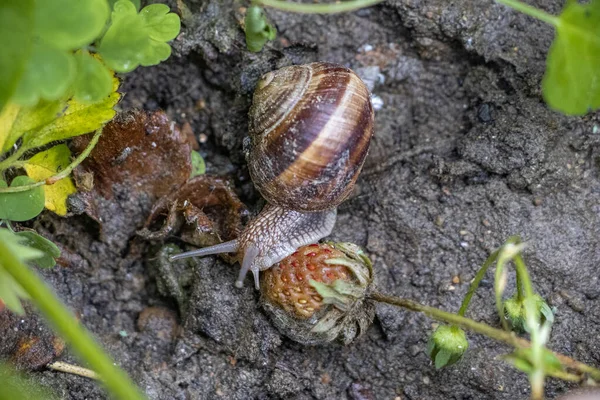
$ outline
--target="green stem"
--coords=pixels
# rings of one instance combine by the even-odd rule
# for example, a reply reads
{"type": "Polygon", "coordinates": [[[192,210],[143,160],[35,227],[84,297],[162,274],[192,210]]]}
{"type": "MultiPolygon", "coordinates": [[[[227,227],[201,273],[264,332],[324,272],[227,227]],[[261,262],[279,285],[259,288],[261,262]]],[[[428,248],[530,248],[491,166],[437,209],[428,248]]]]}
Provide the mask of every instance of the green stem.
{"type": "Polygon", "coordinates": [[[523,291],[523,285],[521,275],[517,270],[516,277],[516,282],[517,296],[517,300],[521,302],[524,300],[525,296],[524,292],[523,291]]]}
{"type": "Polygon", "coordinates": [[[495,0],[499,3],[505,5],[514,9],[522,13],[530,16],[542,21],[555,27],[559,26],[560,19],[553,15],[517,0],[495,0]]]}
{"type": "Polygon", "coordinates": [[[465,297],[464,298],[458,313],[459,316],[464,316],[470,303],[471,299],[485,275],[490,266],[496,261],[499,251],[500,250],[496,250],[490,255],[478,272],[473,280],[465,297]]]}
{"type": "Polygon", "coordinates": [[[42,181],[36,182],[28,185],[11,187],[4,188],[0,188],[0,193],[12,193],[26,191],[44,185],[51,185],[69,176],[74,169],[89,155],[97,143],[102,132],[102,129],[98,129],[86,148],[75,160],[64,169],[57,174],[42,181]]]}
{"type": "Polygon", "coordinates": [[[279,0],[254,0],[253,3],[260,6],[268,7],[284,11],[309,14],[332,14],[352,11],[371,6],[381,2],[382,0],[352,0],[343,2],[323,4],[298,3],[279,0]]]}
{"type": "Polygon", "coordinates": [[[517,275],[517,286],[519,299],[523,299],[523,294],[527,298],[533,297],[534,293],[531,281],[524,262],[521,255],[516,255],[512,262],[514,262],[517,275]]]}
{"type": "Polygon", "coordinates": [[[15,151],[15,152],[5,159],[1,161],[0,162],[0,172],[2,172],[9,168],[11,168],[16,161],[25,153],[25,149],[21,147],[15,151]]]}
{"type": "MultiPolygon", "coordinates": [[[[494,328],[486,324],[478,322],[468,318],[432,307],[426,306],[408,299],[374,292],[370,294],[369,298],[373,300],[397,306],[411,311],[423,313],[430,318],[443,322],[461,327],[468,330],[481,334],[485,336],[510,345],[516,348],[529,348],[532,344],[525,339],[518,337],[512,332],[494,328]]],[[[600,382],[600,369],[595,368],[580,362],[562,354],[552,352],[563,365],[584,374],[588,374],[595,382],[600,382]]]]}
{"type": "Polygon", "coordinates": [[[143,399],[144,397],[121,369],[115,366],[114,362],[108,357],[92,337],[73,316],[64,305],[44,283],[41,279],[17,258],[6,244],[0,242],[0,265],[27,292],[33,302],[52,324],[59,335],[68,341],[75,352],[93,368],[102,378],[108,389],[117,399],[130,400],[143,399]]]}

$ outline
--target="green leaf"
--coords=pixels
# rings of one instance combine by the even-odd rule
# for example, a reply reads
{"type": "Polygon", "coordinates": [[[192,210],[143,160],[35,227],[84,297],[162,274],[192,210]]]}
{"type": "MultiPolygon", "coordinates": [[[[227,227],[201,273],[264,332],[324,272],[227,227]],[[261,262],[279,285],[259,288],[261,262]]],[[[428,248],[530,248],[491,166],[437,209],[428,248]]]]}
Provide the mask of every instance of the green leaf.
{"type": "Polygon", "coordinates": [[[589,3],[583,5],[576,1],[568,1],[559,18],[556,27],[556,36],[548,54],[546,71],[542,84],[544,98],[550,107],[569,115],[582,115],[590,111],[600,108],[600,0],[593,0],[589,3]]]}
{"type": "Polygon", "coordinates": [[[25,70],[30,55],[32,40],[34,5],[33,0],[3,0],[0,5],[0,111],[1,111],[15,91],[20,80],[25,70]]]}
{"type": "Polygon", "coordinates": [[[84,103],[95,103],[106,97],[110,94],[112,86],[112,74],[102,63],[98,58],[92,56],[86,51],[76,53],[75,57],[77,64],[77,75],[73,87],[75,100],[84,103]]]}
{"type": "MultiPolygon", "coordinates": [[[[505,361],[511,364],[516,368],[525,373],[530,374],[534,372],[535,370],[531,361],[533,356],[531,347],[524,349],[519,349],[514,351],[514,352],[503,357],[505,361]]],[[[556,356],[552,352],[545,348],[543,350],[543,369],[545,373],[563,372],[564,368],[556,356]]]]}
{"type": "MultiPolygon", "coordinates": [[[[140,1],[141,0],[128,0],[135,6],[136,10],[139,10],[141,6],[140,1]]],[[[108,3],[111,10],[113,10],[113,8],[114,4],[119,0],[108,0],[108,3]]]]}
{"type": "Polygon", "coordinates": [[[9,310],[19,315],[24,315],[24,311],[20,299],[28,299],[29,297],[23,288],[0,266],[0,298],[9,310]]]}
{"type": "Polygon", "coordinates": [[[192,150],[191,153],[191,159],[192,169],[190,177],[191,178],[201,175],[205,174],[206,168],[204,160],[202,156],[197,152],[192,150]]]}
{"type": "MultiPolygon", "coordinates": [[[[61,144],[49,149],[38,153],[26,161],[24,167],[29,177],[37,181],[42,181],[55,175],[59,172],[67,167],[71,162],[71,152],[67,145],[61,144]]],[[[67,212],[67,200],[69,196],[77,191],[71,177],[66,177],[50,185],[43,186],[45,197],[45,207],[59,215],[64,216],[67,212]]]]}
{"type": "Polygon", "coordinates": [[[150,45],[150,39],[143,20],[137,13],[134,5],[128,0],[119,0],[114,4],[111,24],[101,41],[98,51],[109,67],[118,72],[129,72],[135,69],[139,65],[145,51],[150,45]]]}
{"type": "Polygon", "coordinates": [[[59,248],[51,241],[38,234],[34,231],[22,231],[15,234],[24,239],[21,243],[29,248],[36,249],[42,252],[42,256],[30,261],[41,268],[53,268],[56,264],[56,259],[59,258],[61,253],[59,248]]]}
{"type": "Polygon", "coordinates": [[[0,228],[0,241],[8,245],[11,250],[18,259],[23,262],[28,262],[44,256],[43,252],[37,249],[24,245],[25,239],[16,235],[16,234],[5,228],[0,228]]]}
{"type": "Polygon", "coordinates": [[[178,15],[168,12],[170,11],[169,7],[163,4],[152,4],[143,8],[140,14],[146,26],[149,30],[149,35],[151,39],[161,42],[166,42],[176,38],[180,30],[180,20],[178,15]]]}
{"type": "Polygon", "coordinates": [[[247,47],[250,52],[257,52],[261,51],[267,41],[276,39],[276,28],[270,24],[261,7],[252,4],[246,11],[245,22],[245,34],[247,47]]]}
{"type": "Polygon", "coordinates": [[[113,118],[115,114],[113,108],[120,98],[120,94],[116,91],[118,87],[118,80],[113,77],[113,83],[112,94],[100,102],[92,104],[86,104],[80,103],[75,100],[71,100],[63,104],[64,112],[58,117],[42,127],[38,129],[27,132],[23,137],[22,149],[32,149],[49,143],[53,141],[62,140],[70,138],[94,131],[102,126],[113,118]]]}
{"type": "Polygon", "coordinates": [[[36,2],[35,13],[35,34],[59,49],[68,50],[73,50],[89,44],[99,35],[104,27],[109,16],[109,7],[106,0],[45,0],[36,2]]]}
{"type": "Polygon", "coordinates": [[[39,41],[33,45],[32,53],[24,74],[18,85],[14,96],[12,100],[20,105],[31,106],[35,105],[40,98],[47,100],[55,100],[62,97],[72,80],[75,70],[75,61],[73,55],[65,51],[49,45],[43,42],[39,41]]]}
{"type": "Polygon", "coordinates": [[[138,14],[133,4],[128,0],[119,0],[114,4],[111,24],[104,36],[98,50],[109,67],[118,72],[129,72],[141,65],[145,66],[157,64],[167,59],[171,53],[171,48],[165,42],[176,37],[180,29],[180,20],[176,14],[168,12],[169,7],[159,4],[150,5],[146,7],[138,14]]]}
{"type": "MultiPolygon", "coordinates": [[[[23,315],[24,311],[20,299],[25,299],[30,298],[25,291],[0,265],[0,299],[6,304],[7,308],[19,315],[23,315]]],[[[24,262],[30,261],[44,256],[42,251],[20,244],[25,240],[7,229],[0,228],[0,242],[8,246],[11,252],[19,259],[24,262]]]]}
{"type": "MultiPolygon", "coordinates": [[[[31,219],[40,214],[44,207],[44,189],[40,186],[25,191],[12,193],[0,193],[0,219],[4,219],[12,221],[26,221],[31,219]]],[[[11,187],[23,186],[35,182],[29,177],[22,175],[12,179],[11,187]]],[[[7,188],[7,183],[0,179],[0,188],[7,188]]]]}
{"type": "Polygon", "coordinates": [[[167,60],[171,53],[171,47],[167,43],[151,40],[149,46],[145,48],[145,52],[140,55],[140,64],[143,66],[150,66],[158,64],[161,62],[167,60]]]}

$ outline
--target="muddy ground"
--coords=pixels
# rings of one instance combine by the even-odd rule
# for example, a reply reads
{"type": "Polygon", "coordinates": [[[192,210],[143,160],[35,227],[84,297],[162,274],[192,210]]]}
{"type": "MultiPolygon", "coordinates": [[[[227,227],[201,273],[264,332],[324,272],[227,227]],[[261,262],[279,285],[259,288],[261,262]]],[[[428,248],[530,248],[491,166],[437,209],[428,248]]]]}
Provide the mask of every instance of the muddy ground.
{"type": "MultiPolygon", "coordinates": [[[[363,245],[374,261],[379,289],[449,310],[457,310],[471,279],[488,254],[509,236],[519,234],[531,244],[525,254],[535,287],[558,311],[549,347],[591,364],[600,365],[600,236],[599,114],[570,119],[548,109],[541,98],[540,86],[545,58],[554,33],[550,27],[487,0],[396,0],[353,13],[333,16],[309,16],[267,11],[279,31],[278,39],[257,55],[246,51],[239,23],[243,4],[226,0],[187,1],[194,17],[186,22],[169,61],[156,67],[139,69],[125,78],[123,108],[164,109],[177,123],[189,122],[196,135],[207,135],[200,149],[207,163],[207,173],[232,177],[241,200],[255,213],[263,204],[250,182],[241,152],[251,94],[259,75],[281,66],[320,60],[346,64],[374,83],[373,92],[384,104],[376,114],[376,136],[354,196],[341,206],[333,238],[363,245]]],[[[104,203],[106,218],[101,235],[98,224],[82,214],[65,220],[46,215],[36,227],[83,258],[68,268],[57,267],[44,275],[85,324],[152,399],[527,399],[528,378],[497,358],[510,350],[478,335],[469,335],[470,350],[459,364],[436,372],[424,351],[433,322],[423,316],[379,305],[376,320],[365,336],[349,346],[303,347],[279,335],[257,305],[258,296],[249,283],[241,290],[232,286],[238,269],[212,257],[198,262],[190,289],[192,304],[187,315],[179,315],[175,301],[158,294],[155,278],[147,263],[151,248],[135,235],[148,213],[150,202],[128,196],[117,188],[114,198],[104,203]],[[139,324],[139,315],[150,307],[161,307],[161,317],[139,324]]],[[[104,399],[106,394],[94,383],[82,378],[45,371],[38,376],[66,399],[104,399]]],[[[498,326],[490,278],[475,296],[469,317],[498,326]]],[[[545,393],[550,400],[567,391],[570,385],[549,379],[545,393]]],[[[561,1],[531,1],[549,12],[558,13],[561,1]]]]}

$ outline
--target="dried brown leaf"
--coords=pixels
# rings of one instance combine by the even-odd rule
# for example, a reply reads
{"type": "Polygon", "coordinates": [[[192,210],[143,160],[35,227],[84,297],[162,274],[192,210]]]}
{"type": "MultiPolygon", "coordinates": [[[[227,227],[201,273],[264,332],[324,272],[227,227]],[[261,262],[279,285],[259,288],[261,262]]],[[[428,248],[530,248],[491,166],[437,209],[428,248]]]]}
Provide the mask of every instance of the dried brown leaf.
{"type": "MultiPolygon", "coordinates": [[[[77,173],[81,176],[87,172],[93,172],[93,189],[107,199],[113,198],[113,184],[128,185],[133,191],[146,193],[153,197],[158,198],[172,192],[189,178],[191,171],[191,162],[190,158],[191,146],[186,135],[182,133],[174,122],[170,121],[166,114],[161,111],[151,112],[131,111],[120,114],[104,128],[101,138],[89,157],[82,164],[82,169],[77,173]]],[[[89,142],[91,135],[73,139],[73,147],[76,153],[83,151],[89,142]]],[[[85,181],[90,182],[89,176],[85,181]]]]}

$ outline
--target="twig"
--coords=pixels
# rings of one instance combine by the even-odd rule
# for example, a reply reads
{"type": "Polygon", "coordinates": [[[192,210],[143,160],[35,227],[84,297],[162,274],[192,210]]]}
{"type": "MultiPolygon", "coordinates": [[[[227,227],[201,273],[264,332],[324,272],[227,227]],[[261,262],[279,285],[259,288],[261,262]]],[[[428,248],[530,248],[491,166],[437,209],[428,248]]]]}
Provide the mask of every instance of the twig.
{"type": "Polygon", "coordinates": [[[58,371],[72,374],[77,375],[88,378],[97,380],[101,378],[93,371],[89,369],[75,365],[59,361],[57,361],[47,365],[47,369],[48,368],[58,371]]]}
{"type": "Polygon", "coordinates": [[[51,185],[67,177],[91,152],[97,143],[103,130],[98,128],[85,150],[70,164],[67,167],[57,174],[45,179],[45,180],[26,185],[3,188],[0,188],[0,193],[13,193],[25,191],[44,185],[51,185]]]}

